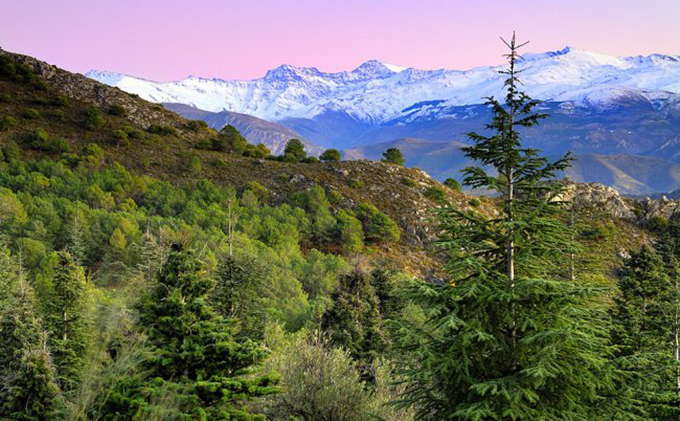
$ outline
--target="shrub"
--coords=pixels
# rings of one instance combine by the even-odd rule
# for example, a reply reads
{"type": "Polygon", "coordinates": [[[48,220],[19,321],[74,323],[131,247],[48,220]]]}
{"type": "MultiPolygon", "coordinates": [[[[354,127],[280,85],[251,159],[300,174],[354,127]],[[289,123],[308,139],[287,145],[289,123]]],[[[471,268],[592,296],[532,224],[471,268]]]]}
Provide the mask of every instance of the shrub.
{"type": "Polygon", "coordinates": [[[60,110],[54,110],[51,114],[55,119],[63,121],[65,120],[65,115],[64,111],[60,110]]]}
{"type": "Polygon", "coordinates": [[[2,149],[4,156],[7,161],[13,161],[17,160],[21,158],[22,152],[21,148],[13,141],[11,141],[2,149]]]}
{"type": "Polygon", "coordinates": [[[68,105],[68,97],[63,94],[59,94],[54,96],[51,98],[51,104],[55,106],[64,106],[68,105]]]}
{"type": "Polygon", "coordinates": [[[172,127],[155,124],[151,124],[147,129],[149,133],[161,135],[165,136],[176,135],[177,131],[173,128],[172,127]]]}
{"type": "Polygon", "coordinates": [[[205,121],[201,120],[189,120],[186,124],[187,129],[188,129],[195,132],[206,129],[208,128],[208,124],[205,121]]]}
{"type": "Polygon", "coordinates": [[[113,130],[111,133],[111,137],[114,143],[118,146],[126,147],[129,146],[130,142],[129,142],[127,133],[123,130],[117,129],[118,130],[113,130]]]}
{"type": "Polygon", "coordinates": [[[334,348],[330,340],[317,333],[307,336],[297,335],[293,340],[274,353],[267,364],[280,375],[283,392],[272,397],[270,406],[266,411],[269,419],[292,420],[327,420],[360,421],[374,419],[379,419],[374,412],[375,408],[373,395],[361,379],[358,368],[348,353],[342,349],[334,348]]]}
{"type": "Polygon", "coordinates": [[[46,149],[48,145],[49,138],[49,134],[42,128],[37,128],[31,135],[29,141],[30,146],[34,148],[41,149],[46,149]]]}
{"type": "Polygon", "coordinates": [[[402,178],[401,183],[409,187],[417,187],[418,185],[416,181],[412,179],[408,178],[402,178]]]}
{"type": "Polygon", "coordinates": [[[668,219],[662,216],[657,215],[649,219],[649,225],[650,229],[656,232],[663,232],[667,230],[669,226],[669,222],[668,219]]]}
{"type": "Polygon", "coordinates": [[[47,147],[47,150],[51,152],[60,153],[66,153],[70,151],[70,147],[68,143],[65,139],[61,138],[57,138],[50,141],[47,147]]]}
{"type": "Polygon", "coordinates": [[[143,132],[131,126],[125,126],[121,128],[127,135],[129,138],[134,139],[138,139],[142,137],[143,136],[143,132]]]}
{"type": "Polygon", "coordinates": [[[10,93],[4,93],[0,94],[0,102],[7,103],[11,102],[13,98],[12,97],[10,93]]]}
{"type": "Polygon", "coordinates": [[[373,242],[396,241],[400,240],[400,230],[396,223],[388,216],[379,210],[372,204],[364,202],[355,207],[356,218],[361,221],[365,234],[365,239],[373,242]]]}
{"type": "Polygon", "coordinates": [[[358,179],[352,179],[349,181],[349,185],[351,188],[358,189],[363,188],[364,186],[364,182],[358,179]]]}
{"type": "Polygon", "coordinates": [[[14,117],[10,116],[4,116],[0,122],[0,129],[4,129],[14,127],[17,125],[17,121],[14,117]]]}
{"type": "Polygon", "coordinates": [[[442,202],[446,200],[446,198],[444,190],[438,187],[434,186],[429,188],[425,191],[424,195],[430,199],[436,202],[442,202]]]}
{"type": "Polygon", "coordinates": [[[253,193],[258,199],[261,203],[267,200],[269,195],[269,191],[263,186],[259,183],[255,181],[251,181],[245,184],[244,191],[249,191],[253,193]]]}
{"type": "Polygon", "coordinates": [[[403,166],[405,162],[404,156],[401,151],[397,148],[389,148],[383,153],[383,157],[382,161],[388,163],[403,166]]]}
{"type": "Polygon", "coordinates": [[[460,192],[462,191],[462,187],[458,181],[453,178],[447,178],[444,182],[443,184],[448,187],[455,191],[460,192]]]}
{"type": "Polygon", "coordinates": [[[473,207],[478,207],[481,205],[481,201],[477,198],[473,198],[468,201],[468,204],[473,207]]]}
{"type": "Polygon", "coordinates": [[[85,128],[92,130],[102,127],[105,123],[105,120],[101,113],[99,109],[95,107],[89,107],[85,112],[84,124],[85,128]]]}
{"type": "Polygon", "coordinates": [[[108,111],[109,114],[115,116],[119,116],[121,117],[126,115],[126,109],[121,105],[116,104],[109,106],[108,111]]]}
{"type": "Polygon", "coordinates": [[[189,171],[193,173],[197,173],[201,172],[202,168],[202,164],[201,160],[199,156],[194,155],[190,158],[189,167],[189,171]]]}
{"type": "Polygon", "coordinates": [[[341,153],[336,149],[326,149],[328,150],[324,151],[320,157],[321,161],[328,162],[336,162],[341,160],[341,153]]]}
{"type": "Polygon", "coordinates": [[[269,156],[271,152],[264,144],[261,143],[256,146],[248,143],[243,154],[244,156],[256,158],[265,158],[269,156]]]}
{"type": "Polygon", "coordinates": [[[301,162],[308,163],[318,163],[319,161],[319,159],[317,157],[313,156],[309,156],[301,161],[301,162]]]}
{"type": "Polygon", "coordinates": [[[29,108],[25,110],[24,110],[23,114],[22,114],[24,118],[29,119],[37,119],[41,117],[40,112],[33,108],[29,108]]]}

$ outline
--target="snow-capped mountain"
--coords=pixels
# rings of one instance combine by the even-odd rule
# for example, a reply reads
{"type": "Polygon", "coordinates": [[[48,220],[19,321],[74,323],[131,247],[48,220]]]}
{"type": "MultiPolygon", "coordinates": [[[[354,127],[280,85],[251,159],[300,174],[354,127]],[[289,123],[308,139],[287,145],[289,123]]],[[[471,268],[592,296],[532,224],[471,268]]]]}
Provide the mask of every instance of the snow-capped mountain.
{"type": "MultiPolygon", "coordinates": [[[[356,156],[380,157],[380,149],[394,143],[406,149],[408,163],[419,166],[439,178],[458,177],[459,150],[451,145],[468,141],[463,133],[481,130],[491,117],[483,102],[486,96],[503,96],[503,66],[480,67],[467,70],[421,70],[390,65],[372,60],[351,71],[331,73],[285,65],[269,71],[264,77],[252,80],[226,80],[191,77],[175,82],[161,83],[108,72],[89,72],[87,76],[158,103],[180,103],[211,112],[226,111],[252,115],[292,130],[303,138],[320,146],[354,150],[356,156]],[[440,147],[431,142],[444,142],[440,147]]],[[[647,56],[616,57],[566,47],[554,52],[525,54],[521,78],[524,88],[532,97],[546,101],[541,107],[552,116],[525,134],[525,143],[552,156],[573,150],[579,160],[568,176],[581,181],[596,181],[614,186],[624,193],[639,194],[680,187],[680,56],[655,54],[647,56]]],[[[269,143],[271,136],[253,131],[250,141],[269,143]]]]}
{"type": "MultiPolygon", "coordinates": [[[[251,80],[207,79],[193,76],[174,82],[161,83],[109,72],[90,71],[86,75],[99,81],[139,95],[143,98],[158,103],[183,103],[208,111],[218,112],[224,110],[248,114],[271,121],[280,121],[288,119],[310,119],[327,112],[341,112],[360,122],[375,124],[388,121],[400,116],[402,111],[415,104],[435,100],[445,100],[449,106],[480,104],[486,96],[499,95],[502,89],[502,76],[498,72],[502,66],[481,67],[463,71],[453,70],[423,70],[395,66],[371,60],[351,71],[326,73],[314,68],[305,68],[283,65],[271,70],[262,78],[251,80]]],[[[649,56],[615,57],[566,47],[560,51],[526,55],[522,80],[529,94],[540,99],[560,102],[569,101],[579,105],[603,107],[623,96],[640,95],[652,101],[669,93],[680,94],[680,56],[654,54],[649,56]]]]}

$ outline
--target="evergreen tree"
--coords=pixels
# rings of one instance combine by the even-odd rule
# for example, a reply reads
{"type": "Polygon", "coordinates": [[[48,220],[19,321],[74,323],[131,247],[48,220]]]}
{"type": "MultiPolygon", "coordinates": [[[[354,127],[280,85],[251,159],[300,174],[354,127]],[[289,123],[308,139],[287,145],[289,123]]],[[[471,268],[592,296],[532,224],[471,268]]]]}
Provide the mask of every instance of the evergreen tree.
{"type": "Polygon", "coordinates": [[[79,373],[87,347],[88,338],[86,313],[87,309],[86,282],[83,269],[75,264],[72,256],[67,252],[58,252],[50,291],[46,305],[47,316],[46,321],[50,334],[48,343],[53,354],[54,363],[58,374],[61,387],[66,390],[71,389],[79,378],[79,373]]]}
{"type": "Polygon", "coordinates": [[[294,162],[299,162],[306,158],[307,154],[305,150],[302,142],[298,139],[292,139],[287,142],[284,151],[284,157],[294,162]]]}
{"type": "Polygon", "coordinates": [[[448,253],[449,261],[445,268],[452,278],[450,282],[434,284],[420,282],[408,289],[408,296],[422,305],[426,316],[424,325],[416,327],[405,326],[400,345],[408,353],[406,369],[409,377],[402,404],[414,406],[419,419],[528,419],[587,419],[605,415],[613,406],[601,397],[610,394],[615,381],[607,366],[610,350],[600,295],[596,289],[570,281],[561,275],[565,251],[571,247],[568,227],[559,220],[560,204],[553,199],[559,193],[560,184],[545,182],[568,166],[569,156],[550,163],[535,150],[522,147],[519,129],[527,129],[546,116],[531,112],[538,103],[518,90],[518,48],[514,35],[509,44],[509,69],[505,71],[507,95],[503,104],[493,98],[487,99],[495,117],[487,127],[493,133],[489,136],[470,133],[474,146],[463,149],[467,156],[495,170],[495,175],[488,174],[480,167],[469,167],[464,170],[466,186],[496,190],[502,193],[499,216],[491,218],[466,212],[449,204],[439,212],[440,233],[439,244],[448,253]]]}
{"type": "Polygon", "coordinates": [[[182,409],[186,416],[204,419],[236,419],[241,420],[260,419],[260,417],[249,414],[245,404],[248,400],[274,392],[276,381],[270,376],[258,377],[246,376],[254,365],[262,361],[267,353],[251,340],[238,342],[233,339],[231,329],[225,320],[213,310],[207,300],[216,283],[207,276],[200,262],[190,250],[184,250],[181,245],[174,244],[166,263],[160,271],[157,284],[143,301],[140,308],[140,324],[148,327],[148,336],[153,352],[148,362],[149,379],[158,378],[161,382],[152,380],[136,392],[141,395],[145,386],[158,389],[160,385],[173,385],[181,390],[184,397],[182,409]]]}
{"type": "Polygon", "coordinates": [[[404,156],[401,151],[397,148],[389,148],[383,153],[383,157],[382,161],[392,164],[403,166],[405,162],[404,156]]]}
{"type": "Polygon", "coordinates": [[[265,303],[266,293],[266,283],[265,272],[259,262],[252,259],[232,256],[226,256],[219,266],[216,286],[211,295],[211,303],[215,310],[226,319],[230,319],[235,326],[236,336],[240,338],[250,338],[256,340],[262,339],[267,316],[265,303]]]}
{"type": "Polygon", "coordinates": [[[323,315],[321,325],[324,330],[329,333],[332,340],[337,346],[341,346],[349,351],[351,356],[360,363],[361,367],[365,375],[375,358],[380,355],[385,349],[387,342],[384,331],[382,317],[380,313],[380,302],[373,284],[371,275],[360,269],[356,269],[350,273],[341,277],[337,290],[332,295],[333,306],[323,315]]]}
{"type": "Polygon", "coordinates": [[[32,289],[22,278],[13,283],[11,296],[3,305],[0,315],[0,390],[0,418],[10,420],[48,420],[55,410],[60,392],[55,379],[55,374],[46,342],[46,334],[43,330],[41,321],[36,313],[36,303],[32,289]]]}
{"type": "Polygon", "coordinates": [[[669,276],[668,268],[660,256],[653,250],[644,246],[639,252],[633,253],[624,266],[618,285],[620,292],[616,298],[612,314],[614,322],[613,329],[613,338],[617,348],[618,362],[628,374],[627,386],[631,389],[636,399],[641,402],[640,408],[648,419],[668,419],[677,418],[680,414],[680,401],[678,397],[677,366],[673,359],[675,351],[675,333],[678,310],[676,287],[669,276]]]}

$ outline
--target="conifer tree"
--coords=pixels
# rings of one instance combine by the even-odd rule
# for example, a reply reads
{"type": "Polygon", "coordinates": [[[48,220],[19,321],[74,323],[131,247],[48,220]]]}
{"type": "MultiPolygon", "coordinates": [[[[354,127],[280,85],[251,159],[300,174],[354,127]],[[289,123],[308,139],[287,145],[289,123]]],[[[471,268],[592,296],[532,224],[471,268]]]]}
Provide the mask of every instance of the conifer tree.
{"type": "Polygon", "coordinates": [[[43,330],[41,321],[36,313],[36,304],[32,288],[22,279],[13,281],[11,296],[3,305],[0,315],[0,391],[0,418],[10,420],[48,420],[56,408],[60,392],[55,379],[55,372],[46,343],[46,334],[43,330]]]}
{"type": "Polygon", "coordinates": [[[332,295],[333,306],[323,315],[321,326],[328,333],[336,346],[341,346],[350,352],[351,356],[358,361],[365,374],[375,358],[383,352],[387,343],[383,326],[383,321],[380,312],[380,301],[377,295],[370,274],[358,268],[350,273],[341,277],[337,290],[332,295]]]}
{"type": "Polygon", "coordinates": [[[71,389],[77,381],[87,347],[88,338],[87,331],[87,307],[86,282],[83,269],[77,265],[69,252],[62,251],[57,253],[57,260],[51,287],[46,306],[47,315],[46,320],[50,334],[48,343],[52,352],[61,387],[66,390],[71,389]]]}
{"type": "Polygon", "coordinates": [[[619,289],[612,312],[613,322],[613,338],[617,348],[617,361],[628,374],[627,387],[631,388],[635,398],[640,402],[640,408],[648,419],[666,419],[677,418],[680,414],[680,401],[678,397],[677,374],[677,365],[674,361],[675,347],[675,333],[678,311],[676,287],[669,274],[677,271],[669,268],[655,251],[644,246],[640,251],[633,253],[624,266],[621,277],[618,283],[619,289]]]}
{"type": "Polygon", "coordinates": [[[266,352],[255,343],[249,340],[238,342],[233,339],[230,325],[209,306],[208,297],[216,283],[206,275],[202,265],[191,250],[186,250],[180,245],[174,244],[166,263],[160,271],[157,284],[140,306],[140,324],[148,328],[149,342],[154,351],[148,363],[149,377],[161,379],[163,384],[173,384],[181,388],[185,399],[181,409],[187,416],[203,419],[229,419],[248,420],[261,418],[250,414],[244,404],[249,400],[276,391],[275,379],[270,376],[244,376],[266,356],[266,352]]]}
{"type": "Polygon", "coordinates": [[[491,97],[487,102],[493,113],[493,120],[487,127],[490,135],[469,133],[473,145],[464,149],[466,156],[495,171],[492,175],[479,166],[464,169],[464,183],[471,187],[495,190],[501,193],[499,216],[489,217],[467,212],[452,205],[446,206],[439,211],[440,235],[439,244],[450,257],[445,268],[452,279],[448,282],[435,284],[420,282],[408,289],[408,296],[424,307],[426,319],[421,327],[404,326],[400,344],[406,352],[408,383],[402,404],[415,406],[418,419],[459,419],[463,420],[500,419],[586,419],[614,407],[602,398],[611,392],[614,382],[607,365],[611,350],[597,289],[572,282],[564,275],[565,251],[571,247],[568,227],[559,220],[560,203],[554,200],[560,190],[560,184],[546,182],[569,165],[568,155],[551,163],[536,150],[523,147],[520,134],[546,116],[532,111],[539,104],[519,90],[518,48],[514,35],[508,45],[509,69],[504,71],[506,95],[503,103],[491,97]]]}

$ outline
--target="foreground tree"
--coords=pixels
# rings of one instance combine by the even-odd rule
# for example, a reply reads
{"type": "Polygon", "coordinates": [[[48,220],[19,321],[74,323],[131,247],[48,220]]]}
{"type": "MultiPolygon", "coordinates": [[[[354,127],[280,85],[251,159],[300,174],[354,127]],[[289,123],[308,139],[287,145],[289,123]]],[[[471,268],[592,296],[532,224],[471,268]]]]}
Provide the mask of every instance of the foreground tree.
{"type": "MultiPolygon", "coordinates": [[[[678,312],[679,308],[676,282],[677,269],[676,265],[668,266],[653,249],[645,247],[638,252],[633,253],[624,266],[621,277],[618,283],[620,293],[616,298],[612,313],[614,323],[613,338],[617,347],[617,361],[629,375],[626,384],[640,403],[640,408],[648,419],[676,419],[680,413],[680,404],[677,365],[673,359],[677,351],[676,335],[678,312]]],[[[667,245],[673,242],[672,238],[667,238],[667,245]]]]}
{"type": "Polygon", "coordinates": [[[57,370],[61,387],[66,390],[70,389],[77,383],[83,359],[87,350],[88,339],[86,282],[83,269],[76,264],[70,253],[66,252],[58,252],[53,282],[46,306],[48,312],[46,319],[49,332],[49,343],[57,370]]]}
{"type": "Polygon", "coordinates": [[[536,151],[522,147],[519,130],[529,128],[546,116],[532,111],[538,103],[518,90],[518,46],[514,36],[508,44],[509,69],[504,71],[507,94],[503,104],[491,97],[487,102],[493,112],[493,120],[487,127],[492,133],[488,136],[475,133],[469,135],[474,145],[464,149],[466,156],[496,170],[493,176],[478,166],[464,169],[465,185],[502,192],[499,216],[490,218],[447,206],[439,212],[440,233],[439,244],[450,255],[446,269],[452,280],[441,284],[419,283],[408,290],[408,296],[423,306],[426,318],[421,326],[404,326],[400,344],[407,353],[408,386],[402,404],[415,406],[418,419],[511,419],[588,419],[607,412],[615,406],[604,399],[615,383],[608,366],[610,350],[599,290],[569,281],[562,266],[566,251],[571,249],[569,230],[559,219],[560,205],[554,198],[560,193],[560,184],[546,182],[569,165],[569,156],[550,163],[536,151]]]}
{"type": "Polygon", "coordinates": [[[56,380],[56,375],[47,345],[46,334],[43,330],[42,323],[36,312],[36,303],[32,289],[22,278],[12,283],[10,296],[2,304],[0,315],[0,390],[0,418],[10,420],[45,420],[54,415],[60,393],[56,380]]]}
{"type": "Polygon", "coordinates": [[[107,412],[121,412],[136,416],[149,412],[150,404],[167,390],[172,391],[178,398],[177,408],[179,413],[173,416],[197,419],[253,420],[263,418],[249,413],[245,403],[254,398],[272,393],[277,390],[273,376],[248,376],[254,366],[264,359],[266,352],[252,341],[234,341],[230,325],[209,305],[208,296],[215,286],[214,281],[206,276],[202,265],[191,250],[184,250],[181,245],[175,244],[159,274],[157,284],[140,305],[140,324],[148,327],[148,341],[151,348],[151,355],[147,362],[144,377],[135,377],[122,384],[107,412]]]}
{"type": "Polygon", "coordinates": [[[284,151],[283,159],[288,162],[299,162],[303,160],[308,156],[305,150],[304,145],[299,139],[292,139],[287,142],[284,151]]]}

